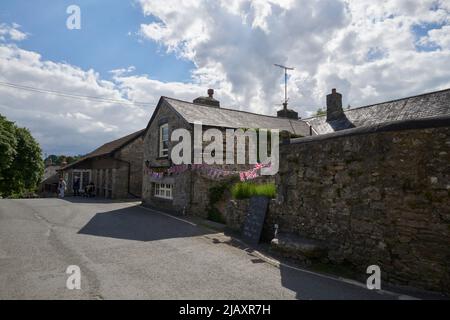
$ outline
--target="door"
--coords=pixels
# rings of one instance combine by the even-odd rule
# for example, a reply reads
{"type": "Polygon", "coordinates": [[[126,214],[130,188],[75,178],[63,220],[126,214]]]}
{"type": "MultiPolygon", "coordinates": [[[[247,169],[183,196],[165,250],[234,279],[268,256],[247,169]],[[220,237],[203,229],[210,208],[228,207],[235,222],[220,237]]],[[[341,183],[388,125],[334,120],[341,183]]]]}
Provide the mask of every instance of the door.
{"type": "Polygon", "coordinates": [[[80,191],[81,181],[82,176],[80,171],[73,171],[72,178],[72,184],[71,189],[72,187],[73,191],[80,191]],[[79,190],[75,190],[76,186],[78,189],[79,190]]]}
{"type": "Polygon", "coordinates": [[[82,172],[82,181],[81,186],[82,190],[85,190],[85,187],[91,182],[90,179],[90,171],[86,171],[82,172]]]}
{"type": "Polygon", "coordinates": [[[72,180],[73,186],[71,187],[74,187],[77,180],[78,178],[79,183],[77,183],[78,189],[80,192],[84,191],[86,186],[91,182],[91,171],[89,170],[74,170],[73,172],[73,176],[72,180]]]}

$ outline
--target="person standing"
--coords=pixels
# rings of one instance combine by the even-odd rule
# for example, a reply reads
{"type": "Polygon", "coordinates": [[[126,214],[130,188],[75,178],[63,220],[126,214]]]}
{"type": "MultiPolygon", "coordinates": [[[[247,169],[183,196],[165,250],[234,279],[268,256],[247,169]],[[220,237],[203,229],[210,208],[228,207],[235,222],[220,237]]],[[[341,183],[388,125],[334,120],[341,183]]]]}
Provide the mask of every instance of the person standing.
{"type": "Polygon", "coordinates": [[[73,189],[74,195],[75,196],[79,196],[80,182],[80,178],[78,177],[74,177],[73,189]]]}
{"type": "Polygon", "coordinates": [[[64,198],[64,194],[66,189],[66,183],[63,178],[64,177],[60,177],[59,183],[58,186],[59,196],[60,198],[64,198]]]}

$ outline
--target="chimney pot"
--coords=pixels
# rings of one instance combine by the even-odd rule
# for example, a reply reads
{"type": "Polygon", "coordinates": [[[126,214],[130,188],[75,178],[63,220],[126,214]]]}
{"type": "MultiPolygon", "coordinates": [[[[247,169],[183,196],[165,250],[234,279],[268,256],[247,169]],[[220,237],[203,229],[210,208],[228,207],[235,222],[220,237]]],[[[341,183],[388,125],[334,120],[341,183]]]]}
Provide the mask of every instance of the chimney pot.
{"type": "Polygon", "coordinates": [[[220,102],[217,100],[213,98],[214,92],[214,90],[212,89],[208,89],[207,92],[208,96],[206,97],[199,97],[193,100],[193,102],[194,104],[205,105],[219,108],[220,106],[220,102]]]}

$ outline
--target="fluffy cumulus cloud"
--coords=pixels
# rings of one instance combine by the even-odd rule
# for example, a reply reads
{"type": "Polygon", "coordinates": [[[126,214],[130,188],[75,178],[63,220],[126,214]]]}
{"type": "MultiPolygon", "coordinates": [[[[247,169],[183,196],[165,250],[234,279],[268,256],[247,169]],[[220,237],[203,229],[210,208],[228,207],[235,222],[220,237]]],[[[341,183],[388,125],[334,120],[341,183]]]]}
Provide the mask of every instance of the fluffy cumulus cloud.
{"type": "Polygon", "coordinates": [[[168,50],[193,61],[197,67],[193,74],[193,80],[204,86],[214,86],[233,99],[233,106],[258,112],[273,113],[282,99],[282,91],[280,87],[281,71],[274,68],[273,62],[295,67],[290,78],[290,103],[303,115],[311,114],[318,106],[323,106],[326,93],[334,86],[344,94],[345,102],[355,106],[446,87],[450,87],[450,69],[444,67],[450,63],[449,32],[450,2],[430,0],[415,1],[409,0],[358,1],[327,0],[294,1],[248,0],[196,1],[140,0],[144,13],[157,18],[157,22],[141,26],[141,32],[146,38],[158,42],[168,50]]]}
{"type": "MultiPolygon", "coordinates": [[[[141,127],[145,124],[139,119],[147,115],[144,109],[129,104],[123,105],[106,102],[97,102],[83,99],[69,98],[60,95],[35,93],[35,91],[24,90],[2,85],[0,89],[0,113],[15,121],[20,125],[28,127],[38,139],[47,153],[71,153],[86,152],[95,147],[97,143],[129,132],[131,128],[141,127]]],[[[39,54],[21,49],[13,44],[0,46],[0,82],[19,84],[26,87],[49,88],[56,91],[88,96],[103,97],[126,101],[113,83],[99,79],[98,75],[92,70],[85,71],[67,64],[48,61],[43,61],[39,54]]]]}
{"type": "Polygon", "coordinates": [[[52,94],[39,94],[0,85],[0,113],[31,129],[48,153],[81,153],[88,152],[102,143],[145,127],[161,94],[191,101],[211,87],[216,89],[216,96],[224,106],[255,112],[274,114],[283,98],[283,73],[274,62],[296,68],[291,73],[289,83],[290,106],[306,117],[324,105],[325,96],[334,86],[344,95],[345,103],[357,106],[450,87],[450,0],[387,0],[379,1],[311,0],[307,1],[291,0],[139,0],[143,14],[151,17],[154,22],[138,26],[143,41],[157,42],[168,53],[193,62],[195,66],[190,82],[165,82],[142,75],[132,66],[111,71],[109,80],[102,79],[95,70],[85,70],[69,64],[46,61],[39,53],[25,50],[20,47],[20,41],[32,36],[15,24],[0,24],[0,81],[60,91],[123,101],[119,103],[68,98],[52,94]],[[144,105],[136,102],[152,102],[144,105]]]}
{"type": "Polygon", "coordinates": [[[3,37],[0,43],[0,113],[20,125],[29,128],[47,154],[86,154],[104,143],[141,129],[145,127],[161,94],[190,100],[205,90],[196,84],[166,83],[151,79],[146,76],[132,76],[128,74],[136,69],[132,66],[117,70],[111,70],[111,80],[103,80],[95,70],[85,70],[67,63],[58,63],[46,60],[38,53],[20,48],[20,41],[26,38],[26,34],[20,31],[18,25],[1,25],[0,33],[3,37]],[[81,96],[101,98],[100,100],[82,98],[81,96]],[[36,92],[35,88],[41,88],[45,91],[36,92]],[[11,87],[10,84],[19,84],[20,87],[11,87]],[[54,91],[49,93],[47,89],[54,91]]]}

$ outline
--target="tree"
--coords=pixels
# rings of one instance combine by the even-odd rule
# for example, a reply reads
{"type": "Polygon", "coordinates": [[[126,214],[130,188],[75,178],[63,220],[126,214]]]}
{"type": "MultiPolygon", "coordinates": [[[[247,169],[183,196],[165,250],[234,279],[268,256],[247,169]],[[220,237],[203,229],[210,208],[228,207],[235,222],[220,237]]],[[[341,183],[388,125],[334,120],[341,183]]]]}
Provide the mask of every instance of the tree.
{"type": "Polygon", "coordinates": [[[322,116],[326,115],[326,111],[325,111],[321,108],[319,108],[316,113],[316,116],[322,116]]]}
{"type": "Polygon", "coordinates": [[[28,129],[24,128],[20,128],[0,115],[0,129],[1,133],[0,142],[0,195],[5,196],[23,196],[24,193],[34,191],[40,181],[44,168],[44,164],[41,155],[41,149],[38,143],[32,136],[28,129]]]}
{"type": "Polygon", "coordinates": [[[0,183],[3,178],[6,171],[11,165],[13,161],[16,154],[17,140],[15,137],[15,128],[14,123],[10,122],[4,117],[0,115],[0,183]]]}
{"type": "Polygon", "coordinates": [[[50,159],[52,164],[52,165],[61,166],[64,161],[68,163],[66,164],[70,164],[78,160],[83,156],[81,155],[72,156],[60,155],[53,155],[54,154],[47,156],[47,157],[44,161],[46,164],[49,158],[50,159]]]}

